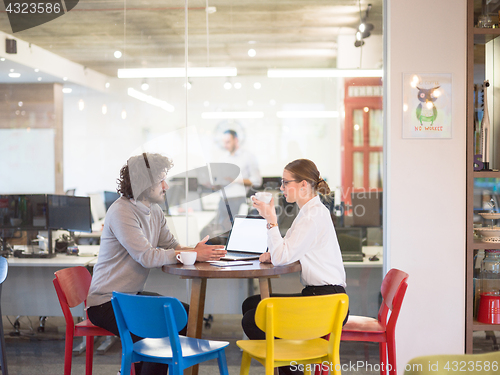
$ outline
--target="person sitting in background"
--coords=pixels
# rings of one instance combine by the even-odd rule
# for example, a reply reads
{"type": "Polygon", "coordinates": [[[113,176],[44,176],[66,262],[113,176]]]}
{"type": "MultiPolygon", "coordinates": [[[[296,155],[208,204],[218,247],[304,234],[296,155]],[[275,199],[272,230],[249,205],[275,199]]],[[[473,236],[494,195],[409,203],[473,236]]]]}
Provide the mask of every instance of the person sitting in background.
{"type": "MultiPolygon", "coordinates": [[[[128,160],[126,165],[122,167],[118,181],[120,197],[110,207],[106,215],[97,262],[94,267],[92,280],[87,300],[87,316],[94,325],[104,328],[118,336],[119,334],[111,301],[113,291],[134,294],[155,294],[143,291],[150,269],[177,262],[176,255],[183,249],[197,252],[197,261],[219,260],[226,252],[221,246],[204,244],[208,237],[201,241],[193,248],[182,247],[169,230],[164,213],[158,204],[164,202],[168,186],[165,180],[168,171],[173,165],[170,159],[159,154],[143,153],[128,160]]],[[[167,365],[147,362],[142,365],[136,365],[136,375],[167,374],[167,365]]],[[[135,336],[135,341],[142,339],[135,336]]],[[[184,304],[187,311],[188,305],[184,304]]]]}
{"type": "MultiPolygon", "coordinates": [[[[327,183],[321,178],[316,166],[312,161],[305,159],[298,159],[285,166],[282,176],[281,190],[287,202],[291,203],[296,202],[300,210],[284,238],[280,234],[274,202],[274,197],[268,205],[252,197],[253,205],[268,222],[268,251],[260,256],[260,262],[271,263],[276,266],[289,264],[299,260],[302,268],[301,275],[301,282],[304,287],[300,293],[287,295],[290,296],[307,296],[345,293],[346,279],[341,253],[332,219],[329,211],[320,200],[318,194],[329,194],[330,190],[327,183]]],[[[266,334],[255,325],[255,311],[260,299],[259,295],[247,297],[242,306],[242,327],[249,339],[264,340],[266,334]]],[[[292,372],[291,367],[281,367],[279,371],[286,374],[292,372]]],[[[278,294],[271,294],[271,296],[287,296],[278,294]]],[[[346,315],[344,323],[348,322],[346,315]]]]}

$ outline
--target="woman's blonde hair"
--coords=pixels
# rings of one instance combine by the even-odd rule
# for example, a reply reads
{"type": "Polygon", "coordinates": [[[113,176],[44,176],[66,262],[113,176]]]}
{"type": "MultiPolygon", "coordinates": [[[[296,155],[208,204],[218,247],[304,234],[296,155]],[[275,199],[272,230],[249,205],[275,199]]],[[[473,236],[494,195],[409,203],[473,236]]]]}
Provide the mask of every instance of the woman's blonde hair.
{"type": "Polygon", "coordinates": [[[314,162],[310,160],[306,159],[298,159],[293,161],[286,165],[284,169],[291,173],[294,178],[299,181],[307,181],[312,187],[315,192],[326,195],[330,193],[330,189],[328,185],[324,179],[320,177],[320,174],[314,162]]]}

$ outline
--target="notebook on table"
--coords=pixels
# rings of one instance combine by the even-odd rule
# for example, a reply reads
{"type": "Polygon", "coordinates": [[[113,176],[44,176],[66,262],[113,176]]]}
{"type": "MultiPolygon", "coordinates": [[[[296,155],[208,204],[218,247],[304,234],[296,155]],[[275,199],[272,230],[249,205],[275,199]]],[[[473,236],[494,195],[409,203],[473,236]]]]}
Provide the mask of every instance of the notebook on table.
{"type": "Polygon", "coordinates": [[[227,254],[220,260],[248,260],[259,259],[259,256],[267,251],[267,221],[263,218],[259,216],[254,216],[236,215],[234,218],[233,225],[225,247],[227,254]]]}

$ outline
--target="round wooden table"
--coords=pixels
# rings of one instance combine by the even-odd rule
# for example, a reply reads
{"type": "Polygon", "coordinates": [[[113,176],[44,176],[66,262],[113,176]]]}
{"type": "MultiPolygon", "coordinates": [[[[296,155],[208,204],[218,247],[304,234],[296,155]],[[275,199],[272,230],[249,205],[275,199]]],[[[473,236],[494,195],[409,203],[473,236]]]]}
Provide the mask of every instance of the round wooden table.
{"type": "MultiPolygon", "coordinates": [[[[300,271],[301,267],[299,262],[295,262],[291,264],[283,266],[274,266],[269,263],[262,263],[258,260],[251,260],[251,265],[247,265],[230,267],[218,267],[205,262],[197,262],[191,266],[185,266],[181,264],[165,265],[162,268],[163,272],[179,276],[183,278],[192,279],[190,305],[187,329],[187,337],[201,338],[203,321],[206,292],[207,279],[228,278],[244,278],[251,279],[258,278],[259,282],[260,293],[262,298],[269,298],[271,291],[271,278],[276,278],[281,275],[300,271]]],[[[193,366],[191,374],[196,375],[198,371],[198,366],[193,366]]]]}

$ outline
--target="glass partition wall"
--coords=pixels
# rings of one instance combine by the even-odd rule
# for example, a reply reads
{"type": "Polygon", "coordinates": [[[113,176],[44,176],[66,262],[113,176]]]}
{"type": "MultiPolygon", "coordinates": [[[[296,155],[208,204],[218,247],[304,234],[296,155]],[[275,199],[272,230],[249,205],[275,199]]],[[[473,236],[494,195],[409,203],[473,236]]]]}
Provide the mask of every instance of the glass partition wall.
{"type": "MultiPolygon", "coordinates": [[[[168,173],[169,190],[164,208],[169,226],[182,244],[194,245],[208,234],[213,243],[224,243],[231,226],[231,217],[237,214],[254,214],[249,197],[257,191],[271,191],[275,198],[283,236],[299,210],[286,204],[279,190],[284,166],[295,159],[304,158],[313,160],[332,191],[330,208],[344,255],[364,253],[366,267],[352,267],[346,262],[347,290],[351,297],[351,314],[377,316],[382,270],[383,113],[382,102],[382,2],[301,0],[291,2],[221,0],[80,2],[64,15],[50,22],[13,34],[6,20],[0,22],[1,31],[9,38],[17,39],[19,55],[8,55],[0,63],[4,73],[21,71],[21,81],[3,79],[3,118],[0,141],[28,146],[8,146],[9,160],[32,158],[20,166],[13,162],[8,163],[9,174],[19,181],[45,167],[48,172],[39,178],[45,191],[37,191],[33,184],[2,185],[1,193],[63,193],[74,189],[75,195],[92,196],[94,206],[107,208],[115,196],[119,171],[130,156],[146,152],[157,152],[172,158],[174,166],[168,173]],[[30,92],[41,90],[41,97],[53,104],[49,109],[16,95],[27,84],[30,92]],[[25,53],[40,53],[41,48],[54,59],[49,65],[42,60],[26,57],[25,53]],[[363,34],[357,30],[361,22],[369,25],[363,34]],[[26,147],[37,151],[26,157],[26,147]],[[39,143],[29,135],[38,134],[39,143]],[[34,172],[29,163],[40,167],[34,172]],[[51,124],[59,119],[62,126],[51,124]]],[[[207,296],[207,313],[238,314],[238,308],[226,307],[223,296],[207,296]]],[[[301,288],[298,275],[273,282],[276,292],[298,292],[301,288]]],[[[105,209],[95,208],[94,229],[98,230],[104,219],[105,209]]],[[[245,298],[248,290],[246,284],[239,287],[237,305],[245,298]]],[[[178,295],[185,296],[185,288],[178,295]]]]}

